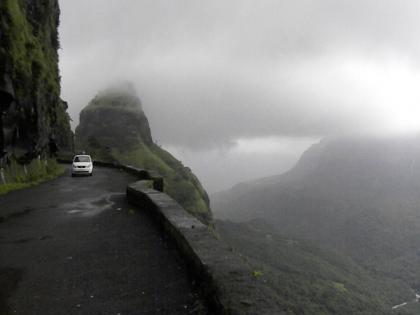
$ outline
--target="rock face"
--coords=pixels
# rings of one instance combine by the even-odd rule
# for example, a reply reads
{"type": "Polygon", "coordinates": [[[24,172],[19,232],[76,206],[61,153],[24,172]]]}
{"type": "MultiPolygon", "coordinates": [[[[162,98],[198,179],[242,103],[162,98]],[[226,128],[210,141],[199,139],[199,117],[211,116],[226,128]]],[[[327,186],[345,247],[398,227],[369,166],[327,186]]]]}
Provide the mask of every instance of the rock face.
{"type": "Polygon", "coordinates": [[[80,114],[80,124],[76,130],[77,145],[83,148],[92,149],[102,149],[100,156],[109,159],[115,158],[111,153],[111,149],[121,151],[134,148],[141,141],[144,145],[149,146],[153,144],[151,133],[148,121],[142,109],[141,102],[137,96],[134,88],[128,84],[115,87],[113,87],[99,93],[80,114]]]}
{"type": "Polygon", "coordinates": [[[71,151],[73,144],[73,137],[70,127],[66,103],[60,99],[60,81],[57,50],[59,46],[58,34],[57,30],[59,22],[59,6],[57,0],[36,1],[32,0],[1,0],[0,5],[0,152],[0,159],[13,158],[24,163],[38,155],[47,155],[53,153],[59,149],[71,151]]]}
{"type": "Polygon", "coordinates": [[[141,102],[134,89],[129,83],[101,91],[83,110],[80,115],[80,123],[76,130],[76,150],[88,152],[95,158],[106,161],[114,161],[156,171],[165,177],[165,192],[175,199],[188,211],[207,224],[212,220],[208,196],[199,181],[189,168],[185,167],[168,152],[159,147],[153,141],[148,121],[142,109],[141,102]]]}

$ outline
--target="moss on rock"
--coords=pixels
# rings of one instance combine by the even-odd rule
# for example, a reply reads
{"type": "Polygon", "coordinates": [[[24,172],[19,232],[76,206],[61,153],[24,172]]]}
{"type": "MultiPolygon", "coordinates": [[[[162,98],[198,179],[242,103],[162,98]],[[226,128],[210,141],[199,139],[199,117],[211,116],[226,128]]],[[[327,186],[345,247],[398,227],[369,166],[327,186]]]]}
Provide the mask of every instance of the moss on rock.
{"type": "Polygon", "coordinates": [[[57,50],[59,46],[58,34],[59,16],[59,6],[57,0],[1,0],[0,5],[0,102],[2,112],[0,119],[1,136],[0,149],[0,157],[6,153],[20,161],[27,161],[41,154],[47,154],[51,149],[51,141],[61,150],[72,150],[73,138],[69,123],[70,119],[67,113],[67,104],[60,99],[60,81],[57,50]]]}

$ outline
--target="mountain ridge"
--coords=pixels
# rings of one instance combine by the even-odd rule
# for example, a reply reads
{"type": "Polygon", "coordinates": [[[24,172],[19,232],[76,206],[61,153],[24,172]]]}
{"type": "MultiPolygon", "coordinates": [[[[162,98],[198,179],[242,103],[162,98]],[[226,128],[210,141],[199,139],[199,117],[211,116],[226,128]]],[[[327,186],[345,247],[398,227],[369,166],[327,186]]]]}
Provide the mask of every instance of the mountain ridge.
{"type": "Polygon", "coordinates": [[[329,139],[313,146],[305,152],[295,167],[282,175],[272,177],[263,185],[248,184],[221,195],[212,200],[215,217],[240,222],[244,222],[258,218],[267,220],[282,234],[312,241],[319,246],[347,255],[361,265],[377,275],[403,280],[415,290],[420,290],[420,273],[416,267],[420,262],[418,252],[420,247],[420,168],[417,161],[420,161],[420,138],[416,135],[409,137],[395,137],[391,138],[379,137],[356,137],[329,139]]]}

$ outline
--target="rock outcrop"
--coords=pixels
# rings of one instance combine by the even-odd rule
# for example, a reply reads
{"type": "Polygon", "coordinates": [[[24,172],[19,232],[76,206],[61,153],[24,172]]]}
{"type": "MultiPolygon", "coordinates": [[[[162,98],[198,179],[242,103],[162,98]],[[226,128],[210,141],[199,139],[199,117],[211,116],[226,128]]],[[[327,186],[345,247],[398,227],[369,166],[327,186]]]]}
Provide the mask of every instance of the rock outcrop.
{"type": "Polygon", "coordinates": [[[157,171],[165,178],[165,192],[175,199],[188,211],[204,222],[209,223],[212,219],[208,196],[196,176],[186,167],[168,152],[164,150],[153,142],[148,120],[143,111],[141,102],[134,89],[130,84],[125,84],[111,88],[99,93],[82,111],[80,115],[80,123],[76,130],[76,149],[92,154],[93,158],[109,162],[116,162],[157,171]]]}
{"type": "Polygon", "coordinates": [[[26,162],[38,155],[45,155],[54,154],[58,149],[71,151],[73,144],[73,135],[70,128],[70,118],[66,111],[67,105],[60,97],[60,81],[57,50],[59,46],[58,31],[60,9],[57,0],[36,1],[32,0],[1,0],[0,5],[0,128],[0,159],[4,160],[10,157],[22,162],[26,162]]]}

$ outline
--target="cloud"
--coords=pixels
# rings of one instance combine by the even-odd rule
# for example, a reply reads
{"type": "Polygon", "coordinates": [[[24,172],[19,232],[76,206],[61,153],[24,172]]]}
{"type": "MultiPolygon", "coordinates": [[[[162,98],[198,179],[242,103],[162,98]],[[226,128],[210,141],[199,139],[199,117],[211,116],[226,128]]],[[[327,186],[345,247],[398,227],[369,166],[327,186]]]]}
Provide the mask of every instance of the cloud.
{"type": "Polygon", "coordinates": [[[79,111],[102,88],[116,80],[132,80],[136,86],[158,142],[198,150],[232,146],[240,139],[279,137],[315,137],[355,132],[392,132],[416,129],[419,124],[420,111],[416,109],[420,96],[417,91],[420,81],[418,62],[420,50],[418,38],[420,1],[369,0],[347,1],[325,0],[314,1],[264,0],[201,1],[173,0],[108,0],[105,5],[103,0],[61,1],[62,14],[61,31],[62,50],[60,55],[63,80],[63,97],[69,101],[71,114],[76,124],[79,111]]]}
{"type": "Polygon", "coordinates": [[[311,145],[320,140],[313,138],[304,138],[270,137],[268,138],[238,139],[236,143],[228,149],[224,148],[216,148],[205,150],[191,150],[177,146],[170,146],[166,148],[195,172],[205,186],[206,190],[210,193],[213,193],[227,189],[240,182],[244,182],[259,178],[267,177],[283,173],[292,167],[303,152],[311,145]]]}

